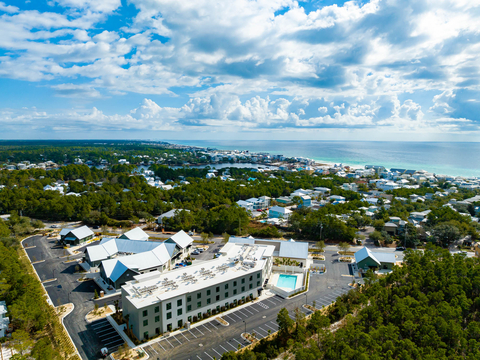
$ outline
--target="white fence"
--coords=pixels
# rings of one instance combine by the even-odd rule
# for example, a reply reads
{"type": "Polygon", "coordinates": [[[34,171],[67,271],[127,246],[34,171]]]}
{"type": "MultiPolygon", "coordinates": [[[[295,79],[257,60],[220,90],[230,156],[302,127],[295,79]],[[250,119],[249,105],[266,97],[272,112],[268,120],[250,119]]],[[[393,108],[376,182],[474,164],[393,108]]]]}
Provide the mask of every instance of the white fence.
{"type": "Polygon", "coordinates": [[[305,269],[300,267],[288,265],[274,265],[272,268],[273,271],[276,271],[286,273],[305,273],[305,269]]]}
{"type": "Polygon", "coordinates": [[[302,291],[305,290],[305,286],[289,291],[286,291],[271,284],[267,284],[267,288],[278,295],[283,298],[287,298],[292,295],[294,294],[302,291]]]}

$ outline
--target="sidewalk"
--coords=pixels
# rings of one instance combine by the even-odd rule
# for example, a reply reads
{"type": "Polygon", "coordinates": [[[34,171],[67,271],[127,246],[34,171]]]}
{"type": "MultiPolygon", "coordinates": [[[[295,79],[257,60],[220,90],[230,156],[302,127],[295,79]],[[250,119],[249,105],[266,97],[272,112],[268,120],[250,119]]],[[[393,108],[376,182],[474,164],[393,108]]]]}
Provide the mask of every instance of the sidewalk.
{"type": "MultiPolygon", "coordinates": [[[[126,324],[118,325],[116,321],[114,320],[110,314],[106,316],[106,317],[108,321],[115,329],[122,338],[128,345],[132,349],[137,347],[130,339],[125,333],[124,330],[126,328],[126,324]]],[[[115,311],[115,307],[113,305],[109,305],[109,308],[113,311],[115,311]]]]}

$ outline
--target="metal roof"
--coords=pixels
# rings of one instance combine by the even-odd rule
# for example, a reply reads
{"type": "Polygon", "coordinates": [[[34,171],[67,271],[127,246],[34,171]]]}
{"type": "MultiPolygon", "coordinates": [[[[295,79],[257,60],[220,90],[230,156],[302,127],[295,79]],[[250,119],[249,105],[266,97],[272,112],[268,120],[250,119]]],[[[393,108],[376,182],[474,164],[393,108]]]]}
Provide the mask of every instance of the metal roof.
{"type": "Polygon", "coordinates": [[[394,253],[380,252],[373,252],[368,249],[369,248],[364,247],[355,253],[355,261],[358,263],[369,257],[373,260],[379,265],[381,265],[381,263],[391,263],[395,264],[396,260],[395,255],[394,253]]]}
{"type": "Polygon", "coordinates": [[[116,238],[108,238],[102,240],[99,245],[90,246],[86,248],[86,252],[87,252],[91,261],[95,261],[104,260],[118,253],[131,253],[135,254],[150,251],[161,245],[161,243],[157,242],[153,242],[132,240],[116,238]]]}
{"type": "Polygon", "coordinates": [[[166,242],[170,242],[172,241],[176,243],[182,250],[193,243],[193,239],[187,234],[182,230],[181,230],[174,235],[168,239],[167,238],[166,242]]]}
{"type": "Polygon", "coordinates": [[[143,231],[144,230],[139,227],[137,227],[121,235],[119,238],[125,238],[131,240],[143,241],[147,241],[149,237],[148,234],[143,231]]]}
{"type": "Polygon", "coordinates": [[[63,230],[62,228],[59,234],[60,236],[64,236],[68,234],[69,232],[73,230],[74,229],[68,228],[64,228],[63,230]]]}
{"type": "Polygon", "coordinates": [[[281,241],[280,244],[279,256],[284,257],[300,259],[308,259],[308,243],[300,242],[281,241]]]}
{"type": "Polygon", "coordinates": [[[94,233],[87,227],[89,226],[83,226],[78,228],[77,228],[70,231],[69,233],[73,234],[76,238],[81,239],[94,235],[94,233]]]}

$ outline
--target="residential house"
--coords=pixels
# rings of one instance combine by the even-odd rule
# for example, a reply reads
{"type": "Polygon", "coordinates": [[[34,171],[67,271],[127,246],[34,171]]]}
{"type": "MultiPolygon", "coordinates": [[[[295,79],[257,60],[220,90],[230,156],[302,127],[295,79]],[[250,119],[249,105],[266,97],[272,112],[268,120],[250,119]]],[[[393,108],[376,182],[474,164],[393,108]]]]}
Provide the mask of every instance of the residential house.
{"type": "Polygon", "coordinates": [[[300,196],[301,201],[299,205],[297,206],[300,208],[306,207],[310,207],[312,205],[312,201],[310,196],[306,195],[302,195],[304,196],[300,196]]]}
{"type": "Polygon", "coordinates": [[[60,233],[60,241],[65,245],[72,246],[81,244],[93,238],[95,234],[87,226],[83,226],[75,229],[62,229],[60,233]]]}
{"type": "Polygon", "coordinates": [[[368,248],[364,247],[355,253],[355,259],[357,266],[358,270],[365,272],[369,269],[392,270],[396,262],[394,253],[374,252],[370,251],[368,248]]]}
{"type": "Polygon", "coordinates": [[[386,222],[383,228],[387,233],[391,235],[395,235],[396,234],[398,229],[398,225],[392,222],[386,222]]]}
{"type": "Polygon", "coordinates": [[[178,214],[182,211],[190,212],[190,210],[182,209],[173,209],[161,215],[157,218],[157,222],[158,224],[162,224],[164,219],[168,219],[173,217],[178,214]]]}
{"type": "MultiPolygon", "coordinates": [[[[1,338],[5,337],[10,323],[9,317],[6,316],[7,312],[7,308],[6,303],[5,301],[0,301],[0,338],[1,338]]],[[[1,353],[2,349],[0,349],[1,353]]]]}
{"type": "Polygon", "coordinates": [[[282,218],[286,220],[288,220],[292,212],[292,211],[284,207],[276,206],[274,206],[269,209],[269,218],[282,218]]]}

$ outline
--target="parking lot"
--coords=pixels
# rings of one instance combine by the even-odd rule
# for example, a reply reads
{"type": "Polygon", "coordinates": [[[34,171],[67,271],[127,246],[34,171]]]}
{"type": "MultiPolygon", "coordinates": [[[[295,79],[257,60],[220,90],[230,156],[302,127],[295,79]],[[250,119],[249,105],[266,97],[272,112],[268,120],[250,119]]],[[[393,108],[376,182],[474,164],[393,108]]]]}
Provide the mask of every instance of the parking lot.
{"type": "Polygon", "coordinates": [[[94,331],[99,340],[101,341],[102,347],[106,347],[110,353],[115,351],[125,342],[121,336],[117,332],[114,327],[110,324],[108,320],[104,319],[93,322],[86,328],[90,327],[92,331],[94,331]]]}
{"type": "MultiPolygon", "coordinates": [[[[281,298],[277,296],[273,296],[239,308],[234,311],[227,314],[223,314],[222,318],[228,322],[230,325],[226,327],[222,325],[215,319],[195,327],[170,336],[152,344],[143,346],[143,348],[152,358],[187,359],[211,359],[215,358],[219,359],[223,353],[245,347],[248,343],[241,337],[241,333],[246,330],[250,333],[254,332],[258,339],[262,339],[270,334],[278,330],[278,326],[274,320],[266,321],[267,316],[272,310],[276,313],[281,308],[286,306],[287,300],[281,298]],[[182,352],[177,354],[177,350],[182,346],[182,352]],[[187,352],[189,357],[184,357],[187,352]]],[[[289,316],[294,320],[294,307],[289,312],[289,316]]],[[[310,311],[300,307],[305,314],[309,314],[310,311]]]]}

